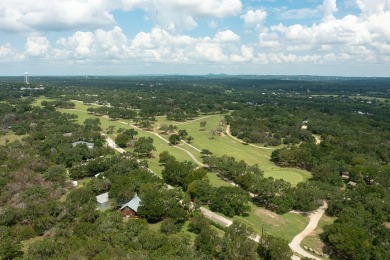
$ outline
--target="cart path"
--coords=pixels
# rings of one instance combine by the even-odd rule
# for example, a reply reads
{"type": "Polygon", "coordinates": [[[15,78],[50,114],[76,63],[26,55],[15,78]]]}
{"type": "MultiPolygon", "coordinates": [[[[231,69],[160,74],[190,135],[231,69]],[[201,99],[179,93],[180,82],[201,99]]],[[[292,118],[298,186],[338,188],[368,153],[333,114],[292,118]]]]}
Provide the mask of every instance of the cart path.
{"type": "Polygon", "coordinates": [[[323,215],[328,206],[328,204],[324,201],[322,206],[316,210],[314,211],[308,216],[310,220],[308,224],[304,230],[294,237],[292,241],[289,244],[289,246],[293,252],[301,256],[315,259],[320,260],[321,258],[315,256],[305,251],[300,245],[303,239],[316,229],[317,226],[319,221],[323,215]]]}
{"type": "MultiPolygon", "coordinates": [[[[159,138],[169,145],[170,144],[168,140],[159,134],[153,131],[149,130],[142,129],[135,125],[122,121],[118,121],[119,123],[130,126],[140,131],[144,131],[152,134],[159,138]]],[[[175,148],[183,151],[188,154],[193,161],[199,166],[204,167],[205,165],[201,162],[189,151],[181,147],[175,145],[171,147],[175,147],[175,148]]],[[[191,145],[186,143],[188,145],[194,149],[198,151],[199,149],[196,148],[191,145]]],[[[104,116],[108,118],[110,117],[106,116],[104,116]]]]}
{"type": "Polygon", "coordinates": [[[226,134],[233,139],[239,142],[244,144],[244,143],[250,146],[255,147],[261,149],[270,150],[274,150],[274,148],[265,147],[256,145],[250,143],[246,143],[243,141],[232,135],[230,131],[230,125],[227,125],[226,130],[226,134]]]}

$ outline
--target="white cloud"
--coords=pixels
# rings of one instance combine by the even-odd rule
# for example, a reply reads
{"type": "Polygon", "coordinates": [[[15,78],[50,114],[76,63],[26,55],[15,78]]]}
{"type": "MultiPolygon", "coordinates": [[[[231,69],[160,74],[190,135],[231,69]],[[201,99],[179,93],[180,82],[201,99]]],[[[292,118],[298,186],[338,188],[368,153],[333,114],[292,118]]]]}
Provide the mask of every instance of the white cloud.
{"type": "Polygon", "coordinates": [[[322,8],[324,15],[324,19],[333,19],[334,17],[334,13],[337,12],[338,8],[337,10],[336,0],[324,0],[322,7],[322,8]]]}
{"type": "Polygon", "coordinates": [[[115,23],[113,15],[109,12],[107,2],[103,0],[52,0],[48,1],[44,0],[27,1],[19,0],[2,0],[0,7],[1,18],[0,19],[0,30],[13,32],[44,31],[56,31],[80,28],[94,29],[95,28],[111,26],[115,23]]]}
{"type": "Polygon", "coordinates": [[[245,14],[241,16],[241,17],[247,25],[257,25],[255,26],[262,24],[265,20],[267,16],[267,12],[263,10],[258,10],[252,11],[254,10],[250,10],[245,14]]]}
{"type": "Polygon", "coordinates": [[[232,55],[230,59],[231,59],[232,62],[248,62],[253,60],[254,58],[253,54],[254,50],[253,47],[248,46],[244,45],[242,45],[240,49],[241,51],[241,55],[235,54],[232,55]]]}
{"type": "Polygon", "coordinates": [[[233,16],[237,15],[241,12],[242,5],[240,0],[206,0],[208,1],[200,0],[185,0],[187,1],[179,0],[154,0],[160,6],[164,6],[172,10],[185,12],[192,15],[206,17],[210,17],[221,18],[229,16],[233,16]]]}
{"type": "Polygon", "coordinates": [[[104,59],[119,60],[128,58],[129,46],[129,42],[127,38],[123,33],[121,28],[116,26],[111,31],[106,31],[99,29],[94,32],[77,32],[71,36],[66,38],[61,38],[56,42],[57,48],[53,50],[54,56],[58,59],[74,59],[78,60],[97,59],[104,59]]]}
{"type": "Polygon", "coordinates": [[[30,37],[28,37],[27,40],[25,48],[26,50],[26,54],[29,56],[41,56],[46,54],[50,47],[50,43],[47,39],[46,37],[34,36],[30,37]]]}
{"type": "Polygon", "coordinates": [[[240,41],[240,36],[236,34],[230,30],[227,30],[219,32],[215,35],[215,40],[218,42],[236,42],[240,41]]]}
{"type": "Polygon", "coordinates": [[[359,8],[363,14],[364,15],[369,15],[381,13],[385,12],[390,11],[390,2],[387,0],[356,0],[356,3],[359,8]]]}
{"type": "Polygon", "coordinates": [[[2,63],[10,61],[19,61],[24,59],[25,58],[23,54],[21,54],[17,53],[17,51],[13,49],[11,45],[7,43],[7,44],[0,46],[0,63],[2,63]]]}
{"type": "Polygon", "coordinates": [[[32,1],[22,0],[2,0],[0,7],[0,30],[4,31],[13,32],[48,31],[81,30],[86,29],[93,30],[101,28],[109,28],[117,24],[113,15],[113,11],[118,10],[125,10],[140,9],[146,12],[147,17],[154,21],[156,25],[172,32],[184,30],[191,30],[197,26],[196,19],[201,17],[216,18],[223,18],[229,16],[237,16],[241,11],[242,5],[240,0],[188,0],[184,1],[180,0],[117,0],[113,1],[99,0],[36,0],[32,1]]]}
{"type": "Polygon", "coordinates": [[[314,8],[310,8],[290,9],[283,9],[279,10],[280,14],[279,14],[282,19],[300,20],[305,19],[312,18],[318,16],[323,16],[324,20],[330,19],[334,18],[334,14],[338,11],[336,3],[336,0],[323,0],[323,1],[322,5],[319,5],[314,8]]]}

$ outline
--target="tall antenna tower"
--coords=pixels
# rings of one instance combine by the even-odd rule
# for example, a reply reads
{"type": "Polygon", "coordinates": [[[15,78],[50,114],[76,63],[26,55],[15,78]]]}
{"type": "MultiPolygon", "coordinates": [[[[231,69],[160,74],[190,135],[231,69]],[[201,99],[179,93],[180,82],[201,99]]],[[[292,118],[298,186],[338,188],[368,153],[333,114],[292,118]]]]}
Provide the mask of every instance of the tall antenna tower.
{"type": "Polygon", "coordinates": [[[24,77],[24,83],[28,85],[30,84],[29,81],[28,72],[25,72],[24,77]]]}

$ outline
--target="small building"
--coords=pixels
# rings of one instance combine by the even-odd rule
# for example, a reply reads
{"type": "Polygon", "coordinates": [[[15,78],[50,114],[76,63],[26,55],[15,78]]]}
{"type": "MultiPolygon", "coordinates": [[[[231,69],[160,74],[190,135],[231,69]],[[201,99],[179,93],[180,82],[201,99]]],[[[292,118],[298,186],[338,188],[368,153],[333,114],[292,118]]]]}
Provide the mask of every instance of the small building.
{"type": "Polygon", "coordinates": [[[342,171],[340,173],[342,179],[346,180],[350,179],[350,176],[348,172],[342,171]]]}
{"type": "Polygon", "coordinates": [[[349,180],[348,185],[352,187],[356,187],[357,185],[357,183],[352,181],[350,181],[349,180]]]}
{"type": "Polygon", "coordinates": [[[73,136],[73,133],[69,132],[65,133],[62,135],[65,137],[69,137],[73,136]]]}
{"type": "Polygon", "coordinates": [[[130,201],[120,207],[120,211],[121,211],[123,217],[131,218],[133,219],[138,218],[137,216],[137,212],[139,205],[140,207],[141,200],[136,194],[130,201]]]}
{"type": "Polygon", "coordinates": [[[110,205],[109,204],[108,197],[109,199],[108,192],[105,193],[101,194],[97,196],[96,195],[97,204],[97,208],[101,210],[103,210],[108,209],[110,205]]]}
{"type": "Polygon", "coordinates": [[[81,145],[84,144],[90,149],[92,149],[94,146],[94,144],[89,142],[82,141],[78,141],[71,144],[73,145],[71,146],[76,147],[77,145],[81,145]]]}

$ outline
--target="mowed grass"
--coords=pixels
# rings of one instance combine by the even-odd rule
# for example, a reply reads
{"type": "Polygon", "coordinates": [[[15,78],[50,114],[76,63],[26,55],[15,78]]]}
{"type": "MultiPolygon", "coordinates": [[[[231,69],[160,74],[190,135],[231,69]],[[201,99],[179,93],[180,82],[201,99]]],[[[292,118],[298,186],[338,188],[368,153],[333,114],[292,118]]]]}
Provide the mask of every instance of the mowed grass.
{"type": "Polygon", "coordinates": [[[269,160],[273,149],[264,149],[242,144],[242,143],[226,135],[212,137],[211,130],[219,127],[223,127],[219,124],[224,117],[223,115],[214,115],[201,120],[202,121],[206,121],[206,129],[204,130],[200,128],[200,121],[194,121],[187,123],[183,123],[177,126],[180,129],[185,129],[194,139],[192,145],[199,149],[207,149],[217,156],[227,155],[235,157],[238,160],[243,160],[249,164],[258,164],[261,170],[263,170],[266,177],[271,177],[279,179],[283,179],[289,182],[293,185],[295,185],[300,182],[307,180],[311,175],[308,171],[294,168],[283,168],[279,167],[269,160]]]}
{"type": "Polygon", "coordinates": [[[261,235],[263,229],[264,234],[270,234],[274,236],[282,238],[288,241],[290,241],[308,225],[309,219],[301,214],[291,213],[280,215],[260,207],[258,207],[252,203],[249,203],[251,210],[248,216],[237,216],[233,217],[233,221],[235,219],[240,221],[245,224],[254,229],[257,234],[261,235]]]}

